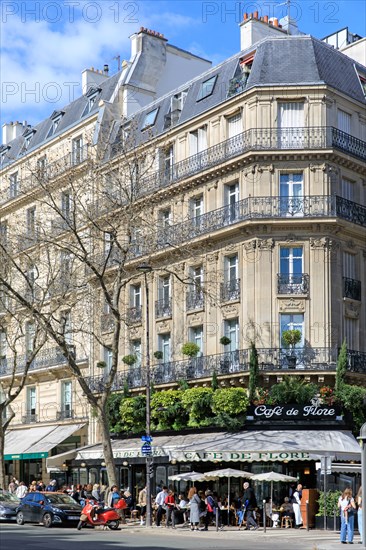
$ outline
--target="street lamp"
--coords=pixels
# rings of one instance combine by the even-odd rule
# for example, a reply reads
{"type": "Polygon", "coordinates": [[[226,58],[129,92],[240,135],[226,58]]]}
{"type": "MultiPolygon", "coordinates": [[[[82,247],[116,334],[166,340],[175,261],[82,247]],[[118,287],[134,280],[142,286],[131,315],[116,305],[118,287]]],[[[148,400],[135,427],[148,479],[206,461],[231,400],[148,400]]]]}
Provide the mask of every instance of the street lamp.
{"type": "Polygon", "coordinates": [[[366,422],[361,426],[360,435],[358,439],[361,443],[362,448],[361,461],[361,475],[362,497],[362,544],[365,549],[366,547],[366,508],[365,503],[366,481],[366,422]]]}
{"type": "MultiPolygon", "coordinates": [[[[151,410],[151,398],[150,365],[150,346],[149,323],[149,290],[147,278],[147,274],[151,272],[153,268],[148,264],[144,263],[137,266],[137,270],[144,274],[145,290],[145,299],[146,303],[145,308],[145,339],[146,351],[145,355],[146,377],[146,435],[149,439],[150,435],[151,417],[150,418],[151,410]]],[[[147,455],[146,458],[146,527],[151,527],[151,486],[150,467],[152,463],[151,456],[147,455]]]]}

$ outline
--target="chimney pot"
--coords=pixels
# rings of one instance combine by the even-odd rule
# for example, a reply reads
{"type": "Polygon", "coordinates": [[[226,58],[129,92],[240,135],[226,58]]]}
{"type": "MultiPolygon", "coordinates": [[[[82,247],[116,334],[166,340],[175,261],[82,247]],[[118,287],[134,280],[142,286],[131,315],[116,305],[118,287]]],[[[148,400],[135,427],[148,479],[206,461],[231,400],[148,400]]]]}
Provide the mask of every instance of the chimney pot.
{"type": "Polygon", "coordinates": [[[254,19],[258,19],[258,11],[255,11],[254,14],[254,19]]]}
{"type": "Polygon", "coordinates": [[[251,20],[253,17],[253,13],[252,14],[251,12],[249,16],[251,20]]]}
{"type": "Polygon", "coordinates": [[[276,18],[274,18],[273,23],[274,26],[277,27],[278,27],[278,19],[276,18]]]}
{"type": "Polygon", "coordinates": [[[268,23],[268,15],[265,15],[263,19],[265,23],[268,23]]]}
{"type": "Polygon", "coordinates": [[[248,13],[245,12],[244,15],[244,21],[247,21],[248,19],[248,13]]]}

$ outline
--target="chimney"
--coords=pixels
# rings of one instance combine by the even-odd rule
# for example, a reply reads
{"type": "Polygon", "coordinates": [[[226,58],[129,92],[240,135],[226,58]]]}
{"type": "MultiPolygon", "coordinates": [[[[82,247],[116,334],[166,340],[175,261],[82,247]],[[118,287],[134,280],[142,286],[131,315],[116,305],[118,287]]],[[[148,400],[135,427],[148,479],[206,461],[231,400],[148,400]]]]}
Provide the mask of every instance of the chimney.
{"type": "Polygon", "coordinates": [[[3,124],[2,131],[2,142],[5,146],[7,144],[18,137],[21,136],[27,126],[27,122],[22,123],[18,121],[14,122],[12,122],[3,124]]]}
{"type": "Polygon", "coordinates": [[[104,74],[107,75],[108,75],[109,71],[109,65],[107,64],[105,64],[103,70],[104,74]]]}
{"type": "Polygon", "coordinates": [[[286,33],[281,28],[277,18],[273,18],[269,19],[268,15],[265,15],[259,19],[257,10],[252,14],[244,13],[243,21],[240,24],[241,51],[251,47],[252,45],[269,36],[279,36],[279,32],[283,37],[286,33]]]}
{"type": "Polygon", "coordinates": [[[108,65],[104,65],[104,71],[98,70],[93,67],[89,69],[85,69],[82,73],[82,94],[86,94],[90,88],[96,88],[108,78],[108,72],[109,70],[108,65]],[[108,70],[106,71],[106,66],[108,70]]]}

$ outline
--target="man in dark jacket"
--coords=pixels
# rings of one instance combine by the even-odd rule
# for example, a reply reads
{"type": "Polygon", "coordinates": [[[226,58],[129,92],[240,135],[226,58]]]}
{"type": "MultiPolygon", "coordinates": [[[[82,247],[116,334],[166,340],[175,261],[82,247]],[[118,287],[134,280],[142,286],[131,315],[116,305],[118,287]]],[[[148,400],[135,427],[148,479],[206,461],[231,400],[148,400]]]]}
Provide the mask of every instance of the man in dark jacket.
{"type": "Polygon", "coordinates": [[[257,503],[255,495],[254,490],[250,487],[248,481],[243,484],[244,493],[243,496],[242,501],[245,506],[246,510],[246,530],[250,530],[251,526],[255,530],[259,528],[255,520],[255,511],[257,507],[257,503]]]}

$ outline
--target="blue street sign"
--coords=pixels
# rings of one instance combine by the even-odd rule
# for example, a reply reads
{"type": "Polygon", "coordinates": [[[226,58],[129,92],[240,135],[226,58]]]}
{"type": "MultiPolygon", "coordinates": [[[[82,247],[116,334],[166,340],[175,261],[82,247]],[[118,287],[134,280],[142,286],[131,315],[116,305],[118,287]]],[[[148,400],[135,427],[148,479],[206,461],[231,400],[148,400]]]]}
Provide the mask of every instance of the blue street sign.
{"type": "Polygon", "coordinates": [[[141,435],[141,440],[145,442],[151,443],[153,439],[150,435],[143,435],[142,437],[141,435]]]}
{"type": "Polygon", "coordinates": [[[146,442],[142,445],[141,450],[142,454],[146,456],[148,456],[152,454],[152,448],[150,444],[151,443],[146,442]]]}

